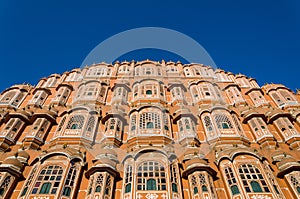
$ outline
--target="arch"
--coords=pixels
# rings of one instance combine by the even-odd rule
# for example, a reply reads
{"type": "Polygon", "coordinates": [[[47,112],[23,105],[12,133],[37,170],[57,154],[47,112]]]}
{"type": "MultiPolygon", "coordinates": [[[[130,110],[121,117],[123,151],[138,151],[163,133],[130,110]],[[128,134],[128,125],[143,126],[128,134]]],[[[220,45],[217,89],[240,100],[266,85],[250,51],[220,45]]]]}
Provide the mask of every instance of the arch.
{"type": "Polygon", "coordinates": [[[216,158],[216,163],[219,167],[222,161],[226,159],[230,161],[230,162],[234,161],[234,159],[241,155],[248,155],[253,157],[261,161],[265,160],[266,158],[265,159],[262,155],[247,148],[233,148],[226,151],[223,151],[221,155],[219,157],[221,158],[216,158]]]}
{"type": "Polygon", "coordinates": [[[33,159],[31,163],[30,162],[30,166],[32,166],[39,161],[42,163],[48,159],[55,156],[63,156],[67,158],[70,162],[72,161],[79,162],[83,165],[85,161],[84,158],[83,153],[78,153],[78,150],[67,147],[67,148],[63,150],[59,149],[56,149],[52,151],[47,151],[47,153],[33,159]]]}
{"type": "Polygon", "coordinates": [[[161,154],[167,158],[168,160],[169,156],[168,153],[165,151],[155,149],[155,148],[150,147],[148,148],[144,148],[136,152],[136,153],[133,157],[135,161],[142,155],[152,152],[155,152],[161,154]]]}

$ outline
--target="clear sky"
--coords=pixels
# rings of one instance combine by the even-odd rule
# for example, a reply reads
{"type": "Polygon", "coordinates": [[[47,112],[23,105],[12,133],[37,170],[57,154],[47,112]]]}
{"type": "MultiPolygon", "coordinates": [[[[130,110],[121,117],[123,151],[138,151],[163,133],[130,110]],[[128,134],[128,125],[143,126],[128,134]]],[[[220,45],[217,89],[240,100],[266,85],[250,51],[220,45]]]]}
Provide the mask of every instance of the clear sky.
{"type": "MultiPolygon", "coordinates": [[[[149,26],[169,28],[183,33],[191,37],[201,44],[211,56],[219,68],[236,73],[241,73],[257,79],[259,84],[270,83],[281,83],[294,90],[300,87],[299,79],[300,63],[299,37],[300,29],[300,3],[296,0],[253,0],[249,1],[233,0],[220,1],[208,0],[183,1],[169,0],[134,1],[94,0],[76,1],[50,0],[46,1],[36,0],[0,0],[0,91],[14,84],[26,82],[36,84],[40,78],[48,76],[53,73],[61,73],[80,66],[82,62],[89,52],[102,41],[115,34],[130,29],[149,26]]],[[[139,60],[147,58],[157,60],[176,60],[181,58],[170,53],[148,49],[129,53],[119,59],[124,60],[139,60]]]]}

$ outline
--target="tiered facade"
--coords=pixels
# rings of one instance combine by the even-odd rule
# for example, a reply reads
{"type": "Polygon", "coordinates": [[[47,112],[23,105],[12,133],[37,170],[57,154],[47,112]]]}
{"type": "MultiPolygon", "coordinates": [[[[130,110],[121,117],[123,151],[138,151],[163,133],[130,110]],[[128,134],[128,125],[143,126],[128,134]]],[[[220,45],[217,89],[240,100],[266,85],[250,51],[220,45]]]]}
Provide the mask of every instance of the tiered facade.
{"type": "Polygon", "coordinates": [[[110,64],[101,63],[59,75],[55,74],[40,80],[36,86],[26,85],[15,85],[3,91],[0,97],[0,198],[41,199],[63,198],[110,199],[230,199],[281,199],[300,198],[300,96],[281,84],[268,84],[260,87],[254,79],[199,64],[185,64],[164,61],[156,62],[147,60],[140,62],[126,62],[110,64]]]}

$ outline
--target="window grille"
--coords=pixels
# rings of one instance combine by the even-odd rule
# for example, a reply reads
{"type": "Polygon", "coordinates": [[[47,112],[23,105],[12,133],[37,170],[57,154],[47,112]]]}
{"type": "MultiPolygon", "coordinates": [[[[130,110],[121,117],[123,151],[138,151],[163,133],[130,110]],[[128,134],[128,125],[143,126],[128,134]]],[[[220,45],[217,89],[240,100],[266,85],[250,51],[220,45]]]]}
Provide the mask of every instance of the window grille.
{"type": "Polygon", "coordinates": [[[179,178],[177,172],[178,172],[178,168],[176,164],[171,164],[170,167],[170,171],[171,171],[170,175],[170,179],[172,192],[177,193],[179,192],[178,187],[179,189],[179,178]]]}
{"type": "Polygon", "coordinates": [[[78,163],[75,163],[71,162],[71,166],[68,172],[66,180],[64,185],[63,194],[61,195],[69,197],[71,196],[73,187],[75,187],[76,182],[77,178],[77,175],[79,167],[78,163]]]}
{"type": "Polygon", "coordinates": [[[0,186],[0,196],[4,196],[9,188],[12,180],[11,178],[12,178],[10,175],[6,177],[0,186]]]}
{"type": "Polygon", "coordinates": [[[28,177],[22,192],[21,193],[20,197],[21,197],[25,196],[28,190],[29,189],[30,189],[32,181],[37,169],[37,166],[34,166],[30,173],[29,177],[28,177]]]}
{"type": "Polygon", "coordinates": [[[147,112],[140,114],[140,116],[139,125],[140,129],[161,129],[161,121],[160,114],[152,112],[147,112]]]}
{"type": "Polygon", "coordinates": [[[261,172],[256,166],[249,164],[242,164],[241,166],[240,164],[238,171],[241,179],[243,183],[244,189],[245,187],[246,192],[270,192],[269,188],[262,173],[261,172]]]}
{"type": "Polygon", "coordinates": [[[236,178],[231,167],[226,167],[224,168],[225,176],[225,177],[230,188],[232,195],[235,195],[240,193],[237,182],[236,178]]]}
{"type": "Polygon", "coordinates": [[[229,118],[229,117],[224,114],[217,114],[214,116],[215,120],[215,121],[217,125],[218,129],[222,129],[220,130],[225,129],[223,130],[228,129],[232,129],[233,127],[233,126],[229,118]]]}
{"type": "Polygon", "coordinates": [[[143,163],[138,167],[137,176],[137,190],[165,190],[167,189],[166,172],[165,168],[161,163],[153,161],[148,161],[143,163]]]}
{"type": "Polygon", "coordinates": [[[41,169],[41,170],[37,176],[34,184],[33,187],[31,194],[56,194],[57,192],[63,176],[63,169],[61,166],[55,165],[50,165],[41,169]]]}
{"type": "Polygon", "coordinates": [[[124,192],[126,193],[130,193],[132,189],[132,182],[133,178],[132,173],[132,166],[130,165],[128,165],[125,171],[126,171],[125,174],[125,179],[124,184],[125,182],[124,186],[125,188],[124,192]]]}
{"type": "Polygon", "coordinates": [[[78,129],[82,129],[84,122],[84,116],[80,115],[75,115],[71,117],[66,128],[67,129],[71,129],[73,130],[78,129]]]}

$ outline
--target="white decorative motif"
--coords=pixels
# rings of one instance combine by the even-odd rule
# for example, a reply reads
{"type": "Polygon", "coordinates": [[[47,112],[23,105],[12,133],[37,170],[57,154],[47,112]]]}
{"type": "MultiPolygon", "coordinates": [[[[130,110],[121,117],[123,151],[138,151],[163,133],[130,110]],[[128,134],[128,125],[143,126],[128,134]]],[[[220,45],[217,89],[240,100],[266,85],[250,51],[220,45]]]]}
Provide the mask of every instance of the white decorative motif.
{"type": "Polygon", "coordinates": [[[49,199],[49,196],[36,196],[32,199],[49,199]]]}
{"type": "Polygon", "coordinates": [[[146,196],[147,199],[157,199],[158,197],[158,195],[154,193],[148,193],[146,196]]]}
{"type": "Polygon", "coordinates": [[[252,198],[250,199],[272,199],[272,197],[265,195],[254,195],[250,197],[252,198]]]}
{"type": "MultiPolygon", "coordinates": [[[[162,194],[161,196],[163,199],[167,199],[167,195],[166,194],[162,194]]],[[[176,198],[172,197],[174,198],[172,199],[178,199],[176,198]]]]}
{"type": "Polygon", "coordinates": [[[139,199],[141,199],[143,196],[140,194],[138,194],[137,197],[139,199]]]}

